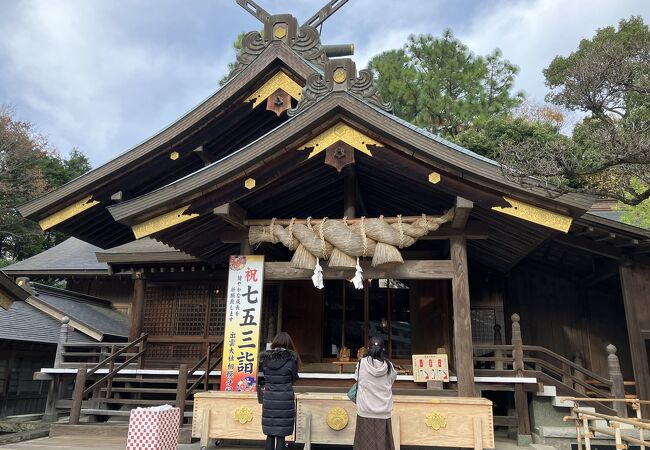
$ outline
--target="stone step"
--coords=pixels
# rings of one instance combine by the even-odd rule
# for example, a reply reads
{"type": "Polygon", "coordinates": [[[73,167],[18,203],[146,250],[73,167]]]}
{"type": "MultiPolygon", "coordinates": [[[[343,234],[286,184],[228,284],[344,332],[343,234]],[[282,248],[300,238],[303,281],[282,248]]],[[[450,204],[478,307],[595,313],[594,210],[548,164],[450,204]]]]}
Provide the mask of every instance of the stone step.
{"type": "Polygon", "coordinates": [[[533,450],[557,450],[555,447],[543,444],[535,443],[531,443],[533,444],[529,444],[529,448],[533,450]]]}
{"type": "Polygon", "coordinates": [[[555,396],[551,398],[551,404],[556,407],[567,408],[572,408],[575,406],[575,402],[571,400],[563,400],[559,397],[555,396]]]}
{"type": "Polygon", "coordinates": [[[542,391],[537,391],[539,392],[535,393],[536,396],[545,397],[556,397],[557,395],[557,391],[555,387],[547,385],[543,385],[542,391]]]}

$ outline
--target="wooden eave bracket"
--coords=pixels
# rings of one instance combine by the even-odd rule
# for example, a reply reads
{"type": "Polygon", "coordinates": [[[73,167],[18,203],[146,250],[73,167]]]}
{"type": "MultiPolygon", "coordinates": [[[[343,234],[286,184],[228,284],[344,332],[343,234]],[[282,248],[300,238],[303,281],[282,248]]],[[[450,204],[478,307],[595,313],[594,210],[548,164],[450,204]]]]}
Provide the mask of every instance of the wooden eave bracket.
{"type": "Polygon", "coordinates": [[[39,220],[39,225],[44,231],[53,227],[63,222],[100,203],[98,200],[93,200],[93,195],[88,195],[82,199],[62,209],[51,215],[39,220]]]}
{"type": "Polygon", "coordinates": [[[572,217],[554,212],[505,196],[502,198],[511,205],[507,207],[493,206],[492,210],[538,224],[567,234],[573,221],[572,217]]]}
{"type": "Polygon", "coordinates": [[[302,97],[302,86],[295,81],[284,72],[280,70],[267,81],[245,100],[245,102],[253,102],[253,108],[255,108],[277,91],[279,89],[280,89],[299,102],[302,97]]]}
{"type": "Polygon", "coordinates": [[[343,122],[339,122],[321,133],[317,136],[298,148],[298,150],[304,150],[309,148],[313,149],[308,156],[308,159],[313,157],[340,141],[345,143],[368,156],[373,156],[369,146],[385,147],[383,144],[360,132],[343,122]]]}
{"type": "Polygon", "coordinates": [[[229,224],[238,229],[246,232],[248,229],[244,222],[247,216],[246,210],[236,203],[225,203],[213,209],[213,213],[229,224]]]}
{"type": "Polygon", "coordinates": [[[198,217],[198,213],[185,214],[190,205],[189,204],[172,211],[168,212],[132,226],[133,233],[136,239],[148,236],[157,232],[163,230],[192,219],[198,217]]]}
{"type": "Polygon", "coordinates": [[[457,197],[454,208],[454,216],[452,220],[451,227],[455,229],[461,229],[465,227],[467,223],[470,214],[473,208],[473,202],[470,201],[462,197],[457,197]]]}

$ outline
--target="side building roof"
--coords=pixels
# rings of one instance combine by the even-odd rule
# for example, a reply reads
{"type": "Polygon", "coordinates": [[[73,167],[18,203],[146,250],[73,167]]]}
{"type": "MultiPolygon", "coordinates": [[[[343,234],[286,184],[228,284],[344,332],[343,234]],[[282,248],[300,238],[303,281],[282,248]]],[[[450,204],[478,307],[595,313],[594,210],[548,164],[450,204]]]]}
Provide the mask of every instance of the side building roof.
{"type": "MultiPolygon", "coordinates": [[[[57,343],[59,338],[61,319],[68,317],[74,330],[69,336],[70,342],[92,342],[106,340],[125,340],[128,336],[129,319],[111,308],[110,302],[97,298],[36,283],[29,283],[21,287],[0,270],[0,340],[6,340],[51,343],[57,343]]],[[[26,282],[22,278],[19,282],[26,282]]]]}
{"type": "Polygon", "coordinates": [[[109,275],[109,266],[103,262],[98,262],[95,253],[103,249],[74,237],[72,237],[59,244],[36,255],[5,267],[1,269],[8,275],[15,276],[50,276],[55,277],[60,276],[109,275]]]}

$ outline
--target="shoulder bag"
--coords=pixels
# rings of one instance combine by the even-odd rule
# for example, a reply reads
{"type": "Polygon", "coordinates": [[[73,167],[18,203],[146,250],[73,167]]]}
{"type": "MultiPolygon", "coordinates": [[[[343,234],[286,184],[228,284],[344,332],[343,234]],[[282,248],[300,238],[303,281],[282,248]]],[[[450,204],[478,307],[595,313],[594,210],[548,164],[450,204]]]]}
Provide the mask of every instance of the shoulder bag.
{"type": "Polygon", "coordinates": [[[360,361],[357,366],[357,380],[351,387],[347,393],[348,398],[354,403],[356,403],[357,393],[358,389],[358,385],[360,378],[361,369],[360,368],[360,361]]]}

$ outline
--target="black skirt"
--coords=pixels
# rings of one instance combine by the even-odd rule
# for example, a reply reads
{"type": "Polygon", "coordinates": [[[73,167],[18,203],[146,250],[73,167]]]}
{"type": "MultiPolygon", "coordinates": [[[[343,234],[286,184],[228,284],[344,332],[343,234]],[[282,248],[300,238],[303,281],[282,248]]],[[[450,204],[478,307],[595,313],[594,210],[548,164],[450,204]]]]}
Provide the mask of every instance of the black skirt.
{"type": "Polygon", "coordinates": [[[394,444],[392,432],[392,426],[391,419],[384,419],[366,418],[357,416],[353,448],[355,450],[394,450],[394,444]]]}

